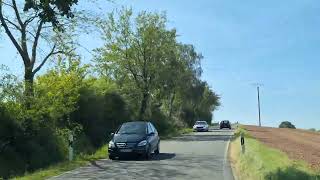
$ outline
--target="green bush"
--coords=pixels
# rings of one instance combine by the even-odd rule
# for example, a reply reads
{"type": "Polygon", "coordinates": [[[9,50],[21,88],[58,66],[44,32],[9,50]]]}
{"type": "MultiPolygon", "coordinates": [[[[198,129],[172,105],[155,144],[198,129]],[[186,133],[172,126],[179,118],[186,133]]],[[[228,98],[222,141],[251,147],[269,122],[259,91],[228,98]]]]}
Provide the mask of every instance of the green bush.
{"type": "Polygon", "coordinates": [[[74,145],[74,149],[76,154],[90,154],[94,153],[96,149],[95,149],[91,143],[90,139],[84,134],[82,134],[78,136],[75,140],[74,145]]]}
{"type": "Polygon", "coordinates": [[[173,128],[172,123],[168,122],[171,121],[163,114],[159,108],[153,107],[152,110],[152,114],[150,120],[154,125],[158,131],[160,135],[168,134],[172,129],[173,128]]]}
{"type": "Polygon", "coordinates": [[[130,118],[125,101],[121,97],[121,96],[115,93],[105,93],[104,95],[100,95],[96,94],[93,90],[87,89],[83,89],[80,98],[79,107],[73,116],[77,122],[83,126],[84,133],[89,139],[92,145],[96,148],[98,148],[105,144],[110,133],[115,131],[118,126],[122,123],[126,121],[130,120],[130,118]]]}
{"type": "Polygon", "coordinates": [[[65,159],[66,151],[66,145],[61,137],[55,134],[55,132],[49,127],[41,126],[30,124],[27,128],[19,123],[7,113],[3,107],[0,110],[0,177],[9,177],[13,175],[17,175],[22,174],[26,171],[31,171],[48,166],[53,163],[58,162],[65,159]]]}
{"type": "Polygon", "coordinates": [[[287,121],[285,121],[281,122],[281,124],[279,126],[279,128],[287,128],[296,129],[296,128],[291,122],[287,121]]]}

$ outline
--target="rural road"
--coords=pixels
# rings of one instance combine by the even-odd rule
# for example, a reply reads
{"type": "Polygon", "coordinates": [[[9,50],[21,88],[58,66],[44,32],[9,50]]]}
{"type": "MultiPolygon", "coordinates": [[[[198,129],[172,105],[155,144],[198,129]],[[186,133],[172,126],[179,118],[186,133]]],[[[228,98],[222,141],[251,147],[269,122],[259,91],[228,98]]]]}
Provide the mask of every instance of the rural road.
{"type": "Polygon", "coordinates": [[[84,180],[103,179],[126,180],[140,179],[153,180],[166,179],[183,180],[193,179],[214,180],[233,180],[233,176],[226,155],[229,140],[233,133],[231,130],[225,130],[211,129],[210,132],[202,132],[189,134],[169,140],[162,140],[160,148],[161,154],[152,158],[153,159],[148,161],[140,160],[130,160],[112,161],[107,159],[98,161],[87,166],[68,172],[56,177],[51,178],[51,180],[84,180]]]}

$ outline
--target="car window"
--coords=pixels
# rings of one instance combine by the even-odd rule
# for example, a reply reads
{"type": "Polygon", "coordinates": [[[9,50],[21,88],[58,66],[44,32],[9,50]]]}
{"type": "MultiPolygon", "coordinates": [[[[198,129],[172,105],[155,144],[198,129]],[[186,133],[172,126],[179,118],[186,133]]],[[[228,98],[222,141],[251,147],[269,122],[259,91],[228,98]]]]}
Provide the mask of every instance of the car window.
{"type": "Polygon", "coordinates": [[[148,124],[148,134],[152,132],[154,132],[149,122],[148,124]]]}
{"type": "Polygon", "coordinates": [[[121,126],[118,131],[117,134],[145,134],[146,132],[146,125],[145,123],[135,122],[129,122],[131,123],[126,123],[121,126]]]}
{"type": "Polygon", "coordinates": [[[208,125],[206,124],[208,123],[199,121],[195,123],[197,124],[195,125],[208,125]]]}
{"type": "Polygon", "coordinates": [[[156,129],[152,123],[150,123],[152,129],[155,134],[157,134],[158,133],[156,129]]]}

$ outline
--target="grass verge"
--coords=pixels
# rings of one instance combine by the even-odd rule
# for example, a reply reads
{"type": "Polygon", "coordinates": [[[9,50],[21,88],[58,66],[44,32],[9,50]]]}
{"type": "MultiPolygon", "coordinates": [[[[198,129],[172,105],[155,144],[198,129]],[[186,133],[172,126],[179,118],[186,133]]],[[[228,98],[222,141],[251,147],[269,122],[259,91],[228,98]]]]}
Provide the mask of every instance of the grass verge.
{"type": "Polygon", "coordinates": [[[289,159],[287,155],[279,150],[268,147],[249,135],[241,126],[236,130],[235,136],[230,144],[229,153],[230,160],[235,176],[240,180],[282,180],[286,179],[295,180],[320,180],[320,173],[314,170],[310,169],[306,162],[293,160],[289,159]],[[240,138],[240,133],[243,133],[245,138],[245,154],[241,153],[240,138]]]}
{"type": "Polygon", "coordinates": [[[94,154],[90,155],[79,155],[74,161],[70,162],[68,161],[59,163],[48,167],[49,168],[42,169],[30,174],[26,174],[25,176],[13,178],[13,179],[20,180],[41,180],[46,179],[50,177],[56,176],[63,173],[77,168],[85,165],[89,163],[90,162],[107,157],[107,149],[106,145],[96,151],[94,154]]]}

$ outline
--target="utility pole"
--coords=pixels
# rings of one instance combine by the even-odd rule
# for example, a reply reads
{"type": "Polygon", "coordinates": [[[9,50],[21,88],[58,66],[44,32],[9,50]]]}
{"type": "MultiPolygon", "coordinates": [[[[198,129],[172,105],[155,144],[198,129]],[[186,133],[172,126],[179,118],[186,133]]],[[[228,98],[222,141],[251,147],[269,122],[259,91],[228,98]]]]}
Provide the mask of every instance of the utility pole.
{"type": "Polygon", "coordinates": [[[259,119],[259,127],[261,127],[261,118],[260,105],[260,98],[259,85],[257,87],[258,103],[258,107],[259,119]]]}

